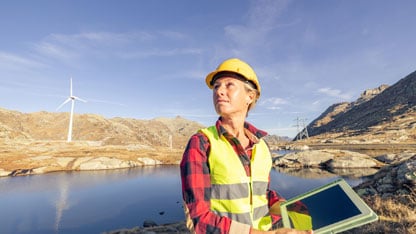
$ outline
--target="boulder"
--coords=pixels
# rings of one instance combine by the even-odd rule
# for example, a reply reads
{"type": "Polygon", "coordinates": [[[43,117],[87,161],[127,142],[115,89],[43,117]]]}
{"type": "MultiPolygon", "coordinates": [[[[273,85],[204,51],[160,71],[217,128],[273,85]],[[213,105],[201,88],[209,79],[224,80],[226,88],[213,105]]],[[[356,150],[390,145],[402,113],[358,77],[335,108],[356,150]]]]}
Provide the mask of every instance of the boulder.
{"type": "Polygon", "coordinates": [[[79,166],[80,171],[81,170],[99,170],[108,169],[127,168],[136,166],[140,166],[141,164],[137,162],[121,160],[116,158],[103,157],[99,157],[81,163],[79,166]]]}
{"type": "Polygon", "coordinates": [[[329,160],[334,158],[334,155],[331,154],[320,150],[310,150],[306,151],[302,151],[290,153],[280,157],[276,157],[274,160],[274,166],[289,167],[301,168],[304,167],[320,167],[321,164],[329,160]]]}
{"type": "Polygon", "coordinates": [[[274,158],[274,166],[283,167],[292,167],[297,168],[312,167],[316,167],[332,169],[337,168],[375,168],[380,167],[382,163],[365,154],[344,150],[309,150],[303,151],[290,153],[285,155],[274,158]]]}
{"type": "Polygon", "coordinates": [[[72,169],[80,169],[80,165],[94,158],[92,157],[79,157],[75,159],[72,163],[72,169]]]}
{"type": "Polygon", "coordinates": [[[337,157],[325,162],[325,166],[330,169],[337,168],[373,168],[378,166],[378,162],[370,157],[368,156],[347,155],[345,156],[337,157]]]}
{"type": "Polygon", "coordinates": [[[9,171],[3,170],[5,169],[0,169],[0,177],[7,176],[9,176],[11,172],[9,171]]]}
{"type": "Polygon", "coordinates": [[[137,161],[141,162],[143,164],[141,165],[148,166],[160,165],[163,163],[158,160],[153,159],[144,157],[141,157],[137,158],[137,161]]]}
{"type": "Polygon", "coordinates": [[[399,194],[406,194],[414,197],[416,193],[416,155],[399,164],[391,165],[384,167],[377,172],[370,180],[359,185],[354,188],[360,196],[378,195],[384,198],[393,197],[399,194]]]}
{"type": "Polygon", "coordinates": [[[61,167],[66,168],[68,165],[69,167],[70,162],[73,162],[74,160],[74,158],[72,157],[56,157],[56,159],[55,159],[57,164],[61,167]]]}
{"type": "Polygon", "coordinates": [[[393,153],[380,155],[375,158],[380,161],[388,164],[399,163],[404,161],[410,158],[415,155],[416,155],[414,152],[404,152],[400,153],[393,153]]]}

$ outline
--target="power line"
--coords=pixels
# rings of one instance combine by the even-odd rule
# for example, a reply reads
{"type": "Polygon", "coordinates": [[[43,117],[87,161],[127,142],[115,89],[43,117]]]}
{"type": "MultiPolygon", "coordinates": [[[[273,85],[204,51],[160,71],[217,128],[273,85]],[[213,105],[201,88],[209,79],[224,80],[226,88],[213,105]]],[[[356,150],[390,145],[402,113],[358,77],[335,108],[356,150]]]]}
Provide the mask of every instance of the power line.
{"type": "Polygon", "coordinates": [[[306,118],[300,118],[298,117],[294,120],[296,121],[296,125],[298,134],[296,136],[296,140],[300,140],[304,138],[309,138],[308,132],[306,124],[306,118]]]}

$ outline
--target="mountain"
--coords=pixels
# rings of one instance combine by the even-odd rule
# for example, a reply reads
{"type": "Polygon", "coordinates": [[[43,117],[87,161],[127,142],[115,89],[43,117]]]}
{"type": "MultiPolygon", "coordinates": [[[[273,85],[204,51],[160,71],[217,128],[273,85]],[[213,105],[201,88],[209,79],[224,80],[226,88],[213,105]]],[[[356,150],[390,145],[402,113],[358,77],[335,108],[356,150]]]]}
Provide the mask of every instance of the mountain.
{"type": "MultiPolygon", "coordinates": [[[[157,118],[149,120],[142,120],[116,117],[118,118],[107,119],[102,116],[93,114],[74,114],[73,132],[72,137],[73,141],[77,142],[87,141],[96,145],[137,145],[155,147],[169,147],[172,139],[172,144],[173,148],[184,148],[191,135],[195,133],[204,126],[196,122],[188,120],[179,116],[172,118],[157,118]]],[[[69,117],[69,113],[58,113],[44,112],[24,113],[0,108],[0,143],[11,142],[18,142],[22,143],[34,141],[65,141],[67,137],[69,117]]],[[[275,135],[269,135],[264,139],[271,145],[275,145],[281,142],[291,140],[284,137],[280,137],[275,135]]]]}
{"type": "MultiPolygon", "coordinates": [[[[416,140],[416,71],[415,71],[391,86],[383,85],[377,88],[364,91],[358,99],[354,102],[349,103],[347,102],[335,104],[331,106],[317,118],[310,123],[307,128],[310,137],[323,138],[330,135],[330,138],[341,137],[369,136],[373,139],[378,137],[380,141],[409,142],[416,140]]],[[[364,141],[365,139],[359,139],[364,141]]]]}
{"type": "MultiPolygon", "coordinates": [[[[172,145],[177,148],[185,146],[190,136],[203,126],[196,122],[185,119],[181,117],[170,118],[158,118],[150,120],[141,120],[116,117],[118,118],[107,119],[99,115],[91,114],[75,114],[73,126],[73,141],[95,141],[102,145],[142,145],[155,147],[159,146],[166,147],[170,146],[170,139],[172,139],[172,145]]],[[[23,142],[28,141],[65,141],[67,136],[69,117],[69,113],[50,113],[45,111],[32,113],[23,113],[0,108],[0,141],[19,141],[23,142]]]]}

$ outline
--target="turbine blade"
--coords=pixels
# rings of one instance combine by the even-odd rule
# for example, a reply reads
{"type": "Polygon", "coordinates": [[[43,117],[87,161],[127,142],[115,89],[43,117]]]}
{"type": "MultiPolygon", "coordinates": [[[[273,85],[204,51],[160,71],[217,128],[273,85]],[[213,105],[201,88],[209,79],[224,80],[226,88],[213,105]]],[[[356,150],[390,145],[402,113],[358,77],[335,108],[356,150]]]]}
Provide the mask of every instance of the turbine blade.
{"type": "Polygon", "coordinates": [[[70,98],[66,99],[56,110],[58,110],[72,99],[70,98]]]}
{"type": "Polygon", "coordinates": [[[70,96],[72,96],[72,76],[70,79],[70,96]]]}
{"type": "Polygon", "coordinates": [[[83,102],[87,102],[87,101],[78,97],[74,96],[71,96],[75,99],[83,102]]]}

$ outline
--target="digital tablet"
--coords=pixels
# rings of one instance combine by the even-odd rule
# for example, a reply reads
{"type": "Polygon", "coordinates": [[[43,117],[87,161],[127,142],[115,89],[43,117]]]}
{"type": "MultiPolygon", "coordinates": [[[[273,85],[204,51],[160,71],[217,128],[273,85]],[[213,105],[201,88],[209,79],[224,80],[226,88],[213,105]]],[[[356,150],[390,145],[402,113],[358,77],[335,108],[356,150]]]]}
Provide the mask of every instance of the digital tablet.
{"type": "Polygon", "coordinates": [[[343,179],[338,180],[293,198],[284,202],[280,205],[283,225],[284,227],[302,230],[313,230],[314,234],[327,233],[336,233],[366,224],[377,220],[378,216],[367,205],[343,179]]]}

